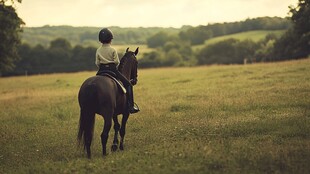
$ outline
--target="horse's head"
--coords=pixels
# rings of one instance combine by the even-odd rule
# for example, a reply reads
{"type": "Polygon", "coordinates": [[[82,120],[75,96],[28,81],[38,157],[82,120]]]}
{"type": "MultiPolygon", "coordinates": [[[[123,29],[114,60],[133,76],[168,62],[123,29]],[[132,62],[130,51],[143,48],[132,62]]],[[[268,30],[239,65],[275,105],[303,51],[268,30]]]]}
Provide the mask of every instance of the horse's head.
{"type": "Polygon", "coordinates": [[[129,48],[127,48],[125,53],[120,62],[120,64],[118,68],[121,73],[129,80],[130,80],[133,85],[135,85],[137,82],[137,72],[138,62],[136,56],[137,55],[139,51],[139,47],[133,52],[134,51],[129,51],[129,48]]]}

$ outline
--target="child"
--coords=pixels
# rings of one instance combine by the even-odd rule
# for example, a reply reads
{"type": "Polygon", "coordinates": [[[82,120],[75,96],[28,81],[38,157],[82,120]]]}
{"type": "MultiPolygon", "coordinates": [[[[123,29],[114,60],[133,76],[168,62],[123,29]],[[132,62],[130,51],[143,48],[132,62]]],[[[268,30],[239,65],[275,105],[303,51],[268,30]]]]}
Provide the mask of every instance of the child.
{"type": "Polygon", "coordinates": [[[111,42],[113,38],[113,34],[112,31],[107,28],[103,28],[99,33],[99,41],[103,44],[97,49],[96,54],[96,59],[95,63],[99,68],[97,75],[99,75],[101,71],[112,71],[117,77],[117,78],[121,80],[125,87],[128,92],[127,93],[128,105],[130,114],[131,113],[135,113],[139,112],[139,108],[135,107],[133,99],[133,91],[132,84],[119,72],[117,68],[119,65],[120,61],[116,50],[112,47],[111,46],[111,42]]]}

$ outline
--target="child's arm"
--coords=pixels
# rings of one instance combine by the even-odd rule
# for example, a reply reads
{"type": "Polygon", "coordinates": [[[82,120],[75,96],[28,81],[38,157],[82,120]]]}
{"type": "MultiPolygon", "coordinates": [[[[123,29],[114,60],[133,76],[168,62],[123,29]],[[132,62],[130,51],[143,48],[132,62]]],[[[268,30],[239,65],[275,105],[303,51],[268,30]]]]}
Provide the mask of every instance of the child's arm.
{"type": "Polygon", "coordinates": [[[95,63],[98,68],[99,68],[100,64],[100,62],[98,56],[98,49],[96,52],[95,63]]]}
{"type": "Polygon", "coordinates": [[[113,53],[113,59],[116,65],[117,68],[118,66],[120,63],[120,62],[116,49],[113,53]]]}

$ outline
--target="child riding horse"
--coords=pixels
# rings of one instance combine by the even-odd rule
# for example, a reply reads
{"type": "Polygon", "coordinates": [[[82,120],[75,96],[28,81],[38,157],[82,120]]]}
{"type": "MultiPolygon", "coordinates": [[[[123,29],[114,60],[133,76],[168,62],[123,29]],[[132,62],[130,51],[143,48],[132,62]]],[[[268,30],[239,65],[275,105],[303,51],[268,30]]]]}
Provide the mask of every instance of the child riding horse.
{"type": "Polygon", "coordinates": [[[96,54],[96,59],[95,63],[99,68],[99,69],[96,75],[101,75],[102,73],[106,73],[107,71],[111,71],[115,74],[117,78],[121,80],[127,91],[128,107],[130,113],[135,113],[139,112],[139,108],[138,108],[134,105],[133,90],[132,85],[134,85],[138,82],[131,80],[131,82],[119,72],[117,68],[118,68],[120,61],[116,50],[112,47],[111,46],[112,39],[114,38],[113,34],[111,30],[107,28],[103,28],[99,33],[99,41],[103,44],[97,49],[96,54]]]}

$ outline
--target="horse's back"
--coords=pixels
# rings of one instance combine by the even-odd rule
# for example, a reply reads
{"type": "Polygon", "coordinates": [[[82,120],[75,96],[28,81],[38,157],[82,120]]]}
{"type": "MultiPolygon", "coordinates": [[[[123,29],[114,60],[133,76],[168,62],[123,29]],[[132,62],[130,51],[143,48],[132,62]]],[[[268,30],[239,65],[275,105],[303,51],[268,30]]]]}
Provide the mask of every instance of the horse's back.
{"type": "Polygon", "coordinates": [[[94,76],[85,80],[80,89],[78,96],[78,98],[81,109],[84,107],[85,108],[89,108],[91,107],[96,109],[96,113],[100,113],[99,109],[103,108],[105,106],[110,107],[114,107],[115,104],[116,106],[116,98],[115,94],[116,86],[115,82],[109,78],[104,76],[94,76]]]}

